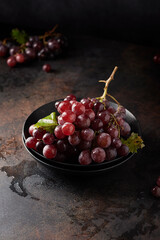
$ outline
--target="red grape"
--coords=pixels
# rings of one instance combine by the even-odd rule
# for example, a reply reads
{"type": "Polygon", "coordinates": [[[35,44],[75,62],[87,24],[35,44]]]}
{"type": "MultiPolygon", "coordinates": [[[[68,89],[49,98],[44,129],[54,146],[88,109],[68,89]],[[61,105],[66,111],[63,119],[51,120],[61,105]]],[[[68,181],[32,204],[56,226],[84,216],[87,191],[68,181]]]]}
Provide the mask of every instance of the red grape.
{"type": "Polygon", "coordinates": [[[67,136],[68,136],[72,135],[75,131],[75,127],[72,123],[68,122],[67,122],[63,124],[62,127],[62,133],[67,136]]]}
{"type": "Polygon", "coordinates": [[[59,105],[62,101],[59,101],[55,102],[55,108],[57,109],[59,105]]]}
{"type": "Polygon", "coordinates": [[[33,131],[36,129],[34,124],[30,126],[29,129],[29,133],[32,137],[33,135],[33,131]]]}
{"type": "Polygon", "coordinates": [[[43,136],[43,135],[47,132],[43,130],[38,128],[39,129],[34,129],[32,134],[34,138],[35,137],[37,139],[41,140],[43,136]]]}
{"type": "Polygon", "coordinates": [[[94,105],[92,101],[86,98],[82,98],[84,99],[81,99],[81,103],[85,106],[86,109],[90,109],[93,108],[93,104],[94,105]]]}
{"type": "Polygon", "coordinates": [[[72,104],[72,113],[73,111],[76,115],[80,115],[84,113],[85,111],[85,107],[82,103],[78,102],[76,102],[72,104]]]}
{"type": "Polygon", "coordinates": [[[97,137],[97,143],[100,147],[104,148],[108,148],[111,144],[111,136],[107,133],[100,133],[97,137]]]}
{"type": "Polygon", "coordinates": [[[52,51],[56,51],[54,50],[60,49],[60,43],[55,39],[49,39],[48,42],[48,48],[52,51]]]}
{"type": "Polygon", "coordinates": [[[43,47],[43,43],[40,41],[35,41],[33,44],[33,50],[34,48],[36,52],[40,51],[43,47]]]}
{"type": "Polygon", "coordinates": [[[43,139],[44,144],[45,144],[49,145],[53,143],[55,139],[53,134],[49,133],[45,133],[43,136],[42,141],[43,139]]]}
{"type": "Polygon", "coordinates": [[[117,149],[121,147],[122,143],[120,139],[118,138],[113,138],[112,140],[112,144],[111,145],[117,149]]]}
{"type": "Polygon", "coordinates": [[[111,106],[110,105],[107,109],[107,111],[111,113],[112,114],[113,114],[117,111],[111,106]]]}
{"type": "Polygon", "coordinates": [[[127,146],[123,144],[122,144],[120,148],[117,149],[117,152],[119,156],[127,156],[129,153],[130,152],[128,146],[127,146]]]}
{"type": "Polygon", "coordinates": [[[63,112],[61,116],[63,117],[61,118],[65,121],[63,122],[69,122],[73,123],[76,119],[76,114],[71,111],[72,110],[68,110],[64,112],[63,112]]]}
{"type": "Polygon", "coordinates": [[[94,129],[88,128],[84,129],[81,131],[81,138],[86,141],[92,141],[94,139],[95,135],[94,131],[92,130],[94,129]]]}
{"type": "Polygon", "coordinates": [[[44,144],[42,141],[38,141],[36,144],[36,150],[41,153],[43,152],[43,149],[45,145],[44,144]]]}
{"type": "Polygon", "coordinates": [[[160,64],[160,54],[158,54],[154,56],[153,61],[158,64],[160,64]]]}
{"type": "Polygon", "coordinates": [[[79,156],[79,159],[78,160],[81,165],[89,165],[92,161],[91,154],[89,150],[85,150],[81,152],[79,156]]]}
{"type": "Polygon", "coordinates": [[[98,113],[97,116],[100,120],[101,118],[101,122],[102,121],[104,125],[109,123],[110,117],[110,115],[108,111],[106,110],[103,111],[98,113]]]}
{"type": "Polygon", "coordinates": [[[153,196],[158,197],[159,199],[160,195],[160,187],[156,186],[152,189],[151,193],[152,191],[153,196]]]}
{"type": "Polygon", "coordinates": [[[57,110],[58,110],[59,113],[63,113],[64,111],[71,110],[71,105],[69,101],[62,101],[59,105],[57,110]]]}
{"type": "Polygon", "coordinates": [[[67,101],[76,100],[76,97],[72,94],[68,95],[64,100],[69,100],[67,101]]]}
{"type": "Polygon", "coordinates": [[[19,63],[23,63],[25,61],[25,57],[24,54],[20,53],[17,53],[15,57],[17,62],[19,63]]]}
{"type": "Polygon", "coordinates": [[[1,44],[3,45],[0,45],[0,57],[3,57],[7,55],[8,49],[5,45],[1,44]]]}
{"type": "Polygon", "coordinates": [[[46,145],[43,149],[43,154],[46,158],[51,159],[55,158],[56,154],[57,154],[57,150],[55,146],[53,145],[46,145]]]}
{"type": "Polygon", "coordinates": [[[60,125],[62,125],[66,122],[62,119],[62,115],[59,115],[58,118],[58,124],[60,125]]]}
{"type": "Polygon", "coordinates": [[[81,140],[80,137],[80,133],[77,131],[75,131],[72,135],[68,137],[68,140],[70,144],[74,146],[74,145],[78,145],[79,144],[81,140]]]}
{"type": "Polygon", "coordinates": [[[16,58],[13,56],[11,56],[7,59],[7,63],[9,67],[15,67],[17,63],[16,58]]]}
{"type": "Polygon", "coordinates": [[[100,102],[95,102],[94,105],[94,111],[97,112],[95,113],[100,112],[104,110],[104,105],[100,102]]]}
{"type": "Polygon", "coordinates": [[[35,149],[37,141],[37,139],[33,137],[28,137],[25,142],[25,143],[28,148],[35,149]]]}
{"type": "Polygon", "coordinates": [[[91,152],[91,157],[93,160],[94,161],[98,163],[99,163],[103,162],[106,158],[106,154],[103,148],[97,147],[98,148],[94,148],[91,152]]]}
{"type": "Polygon", "coordinates": [[[49,64],[44,64],[42,68],[43,70],[43,71],[47,72],[47,73],[51,71],[51,65],[49,64]]]}
{"type": "Polygon", "coordinates": [[[35,59],[36,57],[36,51],[32,48],[26,48],[25,51],[26,55],[31,59],[35,59]]]}
{"type": "Polygon", "coordinates": [[[89,117],[92,122],[95,118],[95,114],[93,110],[91,109],[86,109],[85,111],[85,115],[89,117]]]}
{"type": "Polygon", "coordinates": [[[67,145],[65,141],[63,140],[58,140],[56,144],[57,150],[61,152],[65,152],[67,149],[67,145]]]}
{"type": "Polygon", "coordinates": [[[106,154],[106,160],[109,161],[115,159],[117,155],[117,151],[116,148],[112,147],[110,147],[105,150],[106,154]]]}
{"type": "Polygon", "coordinates": [[[131,131],[131,129],[130,125],[126,122],[124,122],[122,128],[121,126],[121,131],[120,129],[121,136],[125,137],[129,135],[131,131]]]}
{"type": "Polygon", "coordinates": [[[82,114],[78,116],[76,120],[76,123],[78,127],[82,129],[87,128],[89,127],[91,122],[89,117],[88,117],[84,114],[82,114]]]}
{"type": "Polygon", "coordinates": [[[58,139],[62,139],[66,137],[63,133],[62,131],[62,127],[63,126],[59,125],[55,127],[57,128],[54,129],[54,133],[55,135],[58,139]]]}
{"type": "Polygon", "coordinates": [[[112,138],[117,138],[119,134],[118,129],[115,127],[110,127],[107,129],[107,133],[109,133],[112,138]]]}
{"type": "Polygon", "coordinates": [[[101,120],[97,118],[98,119],[93,120],[91,124],[92,129],[96,131],[97,131],[103,127],[103,122],[101,120]]]}

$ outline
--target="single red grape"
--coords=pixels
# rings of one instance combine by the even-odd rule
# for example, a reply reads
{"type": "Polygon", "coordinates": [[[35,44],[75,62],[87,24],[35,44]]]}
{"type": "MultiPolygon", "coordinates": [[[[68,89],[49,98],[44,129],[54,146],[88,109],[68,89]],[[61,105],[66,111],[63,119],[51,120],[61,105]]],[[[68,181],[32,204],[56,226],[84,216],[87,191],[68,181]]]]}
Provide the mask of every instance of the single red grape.
{"type": "Polygon", "coordinates": [[[113,138],[112,140],[112,144],[111,145],[117,149],[121,147],[122,143],[120,139],[118,138],[113,138]]]}
{"type": "Polygon", "coordinates": [[[54,129],[54,133],[55,135],[58,139],[62,139],[66,137],[63,133],[62,130],[62,125],[60,125],[56,126],[56,128],[54,129]]]}
{"type": "Polygon", "coordinates": [[[84,129],[81,131],[81,138],[86,141],[92,141],[94,139],[95,135],[94,131],[92,130],[94,129],[88,128],[84,129]]]}
{"type": "Polygon", "coordinates": [[[29,133],[32,137],[33,136],[33,132],[36,128],[34,124],[30,126],[29,129],[29,133]]]}
{"type": "Polygon", "coordinates": [[[42,68],[43,70],[43,71],[47,72],[47,73],[51,71],[51,65],[49,64],[44,64],[42,68]]]}
{"type": "Polygon", "coordinates": [[[53,145],[46,145],[43,149],[43,154],[46,158],[51,159],[55,158],[57,153],[57,150],[55,146],[53,145]]]}
{"type": "Polygon", "coordinates": [[[76,97],[72,94],[68,95],[64,100],[69,100],[67,101],[76,100],[76,97]]]}
{"type": "Polygon", "coordinates": [[[67,149],[67,145],[66,141],[62,140],[58,140],[56,144],[57,150],[60,152],[65,152],[67,149]]]}
{"type": "Polygon", "coordinates": [[[58,118],[58,123],[59,125],[63,125],[65,122],[62,117],[62,115],[59,115],[58,118]]]}
{"type": "Polygon", "coordinates": [[[94,148],[91,152],[91,157],[93,160],[94,161],[98,163],[99,163],[103,162],[106,158],[106,154],[103,148],[97,147],[98,148],[94,148]]]}
{"type": "Polygon", "coordinates": [[[68,140],[71,145],[75,146],[79,144],[81,140],[80,137],[80,133],[77,131],[75,131],[72,135],[68,137],[68,140]]]}
{"type": "Polygon", "coordinates": [[[84,99],[81,99],[81,103],[84,105],[86,109],[90,109],[93,108],[94,103],[90,100],[86,98],[82,98],[84,99]]]}
{"type": "Polygon", "coordinates": [[[72,104],[72,113],[73,111],[76,115],[80,115],[84,113],[85,111],[85,107],[82,103],[78,102],[76,102],[72,104]]]}
{"type": "Polygon", "coordinates": [[[107,111],[111,113],[112,114],[113,114],[117,111],[111,106],[110,105],[107,109],[107,111]]]}
{"type": "Polygon", "coordinates": [[[65,121],[63,122],[69,122],[73,123],[76,119],[76,114],[71,111],[72,110],[68,110],[64,112],[63,112],[61,116],[63,117],[61,118],[65,121]]]}
{"type": "Polygon", "coordinates": [[[110,127],[107,129],[107,133],[110,134],[111,137],[113,138],[117,138],[119,134],[118,129],[115,127],[110,127]]]}
{"type": "Polygon", "coordinates": [[[100,119],[96,118],[98,119],[93,120],[91,124],[91,128],[96,131],[97,131],[103,127],[103,123],[100,119]]]}
{"type": "Polygon", "coordinates": [[[46,132],[40,129],[34,129],[33,131],[33,135],[32,133],[33,137],[34,137],[39,140],[41,140],[43,136],[45,133],[46,132]]]}
{"type": "Polygon", "coordinates": [[[78,160],[81,165],[87,165],[91,164],[92,160],[90,150],[83,150],[80,154],[78,160]]]}
{"type": "Polygon", "coordinates": [[[15,57],[17,62],[19,63],[23,63],[25,61],[25,57],[24,54],[20,53],[17,53],[15,57]]]}
{"type": "Polygon", "coordinates": [[[43,151],[43,149],[45,145],[42,141],[38,141],[36,144],[36,150],[40,153],[44,152],[43,151]]]}
{"type": "Polygon", "coordinates": [[[63,113],[64,111],[71,110],[71,105],[69,101],[62,101],[59,105],[57,110],[58,110],[59,113],[63,113]]]}
{"type": "Polygon", "coordinates": [[[76,120],[76,124],[80,129],[84,129],[89,127],[91,123],[91,122],[90,118],[85,115],[86,114],[82,114],[78,116],[76,120]]]}
{"type": "Polygon", "coordinates": [[[108,111],[106,110],[99,112],[97,115],[98,118],[102,120],[100,121],[102,121],[105,126],[106,123],[107,125],[110,120],[110,115],[108,111]]]}
{"type": "Polygon", "coordinates": [[[111,136],[107,133],[99,133],[99,135],[97,137],[97,143],[100,147],[104,148],[108,148],[111,144],[111,136]]]}
{"type": "Polygon", "coordinates": [[[120,148],[117,149],[117,152],[119,156],[127,156],[129,153],[130,152],[128,146],[127,146],[123,144],[122,144],[120,148]]]}
{"type": "Polygon", "coordinates": [[[25,142],[25,143],[28,148],[35,149],[36,147],[37,139],[33,137],[28,137],[25,142]]]}
{"type": "Polygon", "coordinates": [[[85,111],[85,115],[89,117],[92,122],[95,118],[95,112],[91,109],[86,109],[85,111]]]}
{"type": "Polygon", "coordinates": [[[16,58],[13,56],[11,56],[7,59],[7,63],[9,67],[15,67],[17,63],[16,58]]]}
{"type": "Polygon", "coordinates": [[[106,160],[109,161],[115,159],[117,156],[117,152],[116,148],[112,147],[110,147],[105,150],[106,154],[106,160]]]}
{"type": "Polygon", "coordinates": [[[62,133],[67,136],[68,136],[72,135],[75,131],[75,127],[72,123],[68,122],[67,122],[63,124],[62,127],[62,133]]]}
{"type": "Polygon", "coordinates": [[[154,196],[158,198],[160,197],[160,187],[156,186],[151,190],[151,191],[153,195],[154,196]]]}
{"type": "Polygon", "coordinates": [[[43,139],[44,144],[45,144],[49,145],[53,143],[55,139],[53,134],[49,133],[45,133],[43,136],[42,141],[43,139]]]}

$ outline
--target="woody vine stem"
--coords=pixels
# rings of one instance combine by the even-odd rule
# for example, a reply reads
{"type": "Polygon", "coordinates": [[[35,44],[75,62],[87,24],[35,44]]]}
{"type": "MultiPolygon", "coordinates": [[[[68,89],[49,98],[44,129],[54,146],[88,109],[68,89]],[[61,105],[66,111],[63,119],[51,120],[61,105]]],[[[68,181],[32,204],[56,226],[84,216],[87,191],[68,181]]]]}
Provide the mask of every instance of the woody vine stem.
{"type": "Polygon", "coordinates": [[[110,83],[114,78],[114,76],[118,68],[116,65],[115,67],[109,78],[106,80],[99,80],[99,82],[104,82],[105,84],[103,95],[101,97],[97,97],[97,99],[99,99],[102,103],[105,99],[106,101],[106,96],[107,96],[113,99],[118,105],[119,107],[120,104],[113,96],[108,93],[108,87],[110,83]]]}

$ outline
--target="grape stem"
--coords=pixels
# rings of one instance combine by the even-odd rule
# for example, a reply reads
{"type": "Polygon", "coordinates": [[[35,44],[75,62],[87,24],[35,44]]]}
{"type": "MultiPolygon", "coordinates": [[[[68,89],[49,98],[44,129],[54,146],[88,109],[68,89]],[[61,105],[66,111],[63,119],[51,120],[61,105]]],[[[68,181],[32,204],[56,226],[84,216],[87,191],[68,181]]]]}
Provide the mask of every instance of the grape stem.
{"type": "Polygon", "coordinates": [[[56,24],[53,29],[47,32],[45,32],[45,34],[41,36],[39,36],[39,39],[42,39],[44,44],[48,43],[46,42],[46,38],[54,35],[56,35],[61,35],[57,33],[55,34],[55,30],[58,28],[58,24],[56,24]]]}
{"type": "MultiPolygon", "coordinates": [[[[62,35],[59,33],[55,33],[56,28],[57,30],[58,24],[57,24],[49,31],[44,33],[44,35],[40,36],[39,35],[39,39],[42,39],[44,44],[46,45],[47,44],[46,39],[46,38],[51,36],[54,35],[58,36],[62,35]]],[[[19,52],[22,52],[23,53],[25,48],[26,48],[25,42],[24,44],[20,45],[19,49],[20,47],[19,52]]]]}
{"type": "Polygon", "coordinates": [[[101,97],[97,97],[97,99],[99,99],[102,103],[105,99],[106,101],[106,96],[110,97],[111,98],[119,105],[121,104],[112,96],[113,95],[108,94],[108,87],[110,83],[114,78],[114,76],[118,68],[116,65],[115,67],[109,78],[106,80],[99,80],[99,82],[104,82],[105,84],[103,95],[101,97]]]}

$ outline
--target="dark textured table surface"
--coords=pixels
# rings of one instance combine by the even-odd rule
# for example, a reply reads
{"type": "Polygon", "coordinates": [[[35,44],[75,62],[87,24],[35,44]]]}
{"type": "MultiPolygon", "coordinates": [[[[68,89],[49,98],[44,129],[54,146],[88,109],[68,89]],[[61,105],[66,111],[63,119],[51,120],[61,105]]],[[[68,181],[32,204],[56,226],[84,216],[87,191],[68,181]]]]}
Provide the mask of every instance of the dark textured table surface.
{"type": "Polygon", "coordinates": [[[160,201],[150,194],[150,190],[155,184],[156,179],[160,174],[160,159],[159,142],[160,138],[159,119],[160,109],[159,105],[160,93],[160,67],[153,63],[152,59],[156,49],[152,47],[93,38],[84,37],[73,39],[74,44],[66,57],[51,62],[54,72],[47,74],[41,70],[42,62],[36,62],[32,65],[13,69],[9,69],[4,60],[0,60],[0,101],[1,105],[0,114],[0,232],[0,240],[111,240],[160,240],[160,201]],[[136,116],[140,123],[144,140],[146,147],[126,163],[119,167],[102,175],[85,177],[68,175],[47,169],[36,162],[24,148],[21,139],[21,131],[23,123],[29,114],[39,106],[72,93],[78,97],[89,96],[100,96],[104,85],[97,80],[107,78],[117,64],[119,68],[114,80],[110,86],[110,92],[127,108],[136,116]]]}

